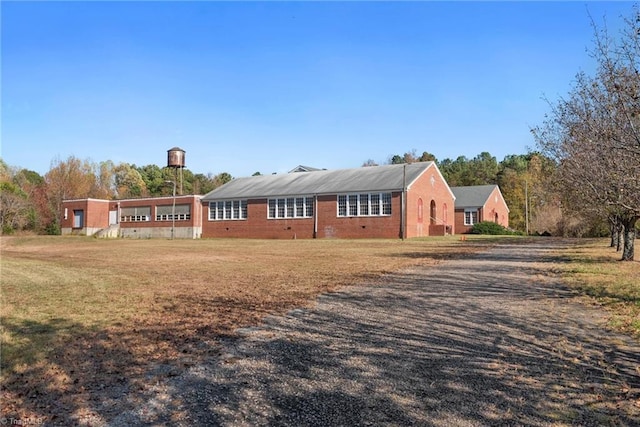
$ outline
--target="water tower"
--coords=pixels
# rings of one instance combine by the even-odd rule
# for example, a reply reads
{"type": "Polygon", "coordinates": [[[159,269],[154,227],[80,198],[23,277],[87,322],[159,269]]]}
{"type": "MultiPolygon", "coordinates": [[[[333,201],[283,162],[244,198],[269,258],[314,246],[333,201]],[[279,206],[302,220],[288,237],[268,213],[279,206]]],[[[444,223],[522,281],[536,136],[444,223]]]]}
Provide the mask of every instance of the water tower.
{"type": "Polygon", "coordinates": [[[183,191],[183,170],[185,166],[185,151],[179,147],[175,147],[168,150],[168,156],[167,167],[174,169],[174,182],[178,184],[179,194],[182,195],[183,191]],[[179,180],[177,179],[179,174],[179,180]]]}

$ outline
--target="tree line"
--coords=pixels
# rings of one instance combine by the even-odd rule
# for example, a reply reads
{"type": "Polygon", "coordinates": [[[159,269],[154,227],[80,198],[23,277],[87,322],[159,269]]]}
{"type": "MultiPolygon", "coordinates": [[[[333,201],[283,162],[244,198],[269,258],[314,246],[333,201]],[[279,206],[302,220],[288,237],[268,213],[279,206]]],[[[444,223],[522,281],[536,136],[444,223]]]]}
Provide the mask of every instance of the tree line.
{"type": "MultiPolygon", "coordinates": [[[[109,199],[167,196],[173,194],[173,184],[176,180],[176,170],[168,167],[161,168],[156,165],[137,166],[125,163],[116,164],[109,160],[97,163],[71,156],[64,160],[58,159],[53,161],[50,170],[43,176],[34,171],[22,168],[9,166],[0,158],[0,222],[2,233],[7,234],[19,231],[30,231],[41,234],[60,234],[59,217],[63,200],[88,198],[109,199]]],[[[231,175],[225,172],[218,175],[194,173],[184,168],[181,173],[180,185],[183,194],[204,194],[231,180],[231,175]]]]}

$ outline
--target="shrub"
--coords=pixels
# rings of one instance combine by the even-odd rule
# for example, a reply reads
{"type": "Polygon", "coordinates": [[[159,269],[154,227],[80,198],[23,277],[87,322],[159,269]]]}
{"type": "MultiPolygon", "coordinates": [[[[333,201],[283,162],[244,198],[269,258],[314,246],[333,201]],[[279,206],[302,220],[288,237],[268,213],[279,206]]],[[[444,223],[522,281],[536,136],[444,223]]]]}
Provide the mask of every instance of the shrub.
{"type": "Polygon", "coordinates": [[[489,221],[483,221],[475,224],[470,232],[472,234],[495,235],[512,235],[517,233],[508,229],[497,223],[489,221]]]}

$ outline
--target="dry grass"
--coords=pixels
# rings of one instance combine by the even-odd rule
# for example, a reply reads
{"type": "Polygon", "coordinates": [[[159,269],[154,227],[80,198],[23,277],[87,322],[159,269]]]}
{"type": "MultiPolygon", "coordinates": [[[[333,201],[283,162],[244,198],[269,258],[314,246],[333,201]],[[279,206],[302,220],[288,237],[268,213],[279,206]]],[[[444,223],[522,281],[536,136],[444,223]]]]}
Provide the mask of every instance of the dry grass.
{"type": "Polygon", "coordinates": [[[619,261],[621,255],[608,246],[608,240],[604,239],[581,240],[578,245],[570,247],[564,254],[571,263],[561,265],[565,280],[572,288],[576,289],[588,298],[590,302],[603,306],[607,309],[610,319],[610,324],[614,329],[640,337],[640,262],[636,261],[628,262],[619,261]]]}
{"type": "Polygon", "coordinates": [[[266,315],[310,304],[317,295],[347,285],[369,281],[372,285],[385,273],[413,264],[430,264],[480,249],[491,243],[489,239],[476,238],[462,242],[456,237],[406,241],[386,240],[174,240],[105,240],[89,238],[39,237],[3,237],[1,241],[2,259],[2,286],[0,315],[2,320],[2,383],[5,403],[1,411],[25,418],[52,413],[52,400],[60,407],[83,407],[82,401],[94,398],[92,391],[122,377],[130,386],[137,381],[149,381],[149,367],[157,364],[188,365],[213,355],[218,340],[233,335],[235,328],[257,324],[266,315]]]}

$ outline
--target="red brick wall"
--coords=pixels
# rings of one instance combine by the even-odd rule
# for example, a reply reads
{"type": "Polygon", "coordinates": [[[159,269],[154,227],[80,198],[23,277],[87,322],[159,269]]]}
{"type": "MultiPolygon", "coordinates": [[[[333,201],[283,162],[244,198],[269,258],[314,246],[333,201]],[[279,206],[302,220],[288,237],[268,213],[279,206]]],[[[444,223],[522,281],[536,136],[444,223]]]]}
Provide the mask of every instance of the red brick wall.
{"type": "Polygon", "coordinates": [[[464,234],[469,232],[472,228],[472,226],[465,225],[464,222],[464,209],[456,209],[455,212],[455,228],[458,234],[464,234]]]}
{"type": "Polygon", "coordinates": [[[215,237],[281,239],[306,238],[313,238],[313,219],[302,218],[296,219],[267,219],[268,208],[267,199],[256,199],[247,201],[247,220],[209,220],[209,204],[205,202],[202,210],[203,214],[203,237],[215,237]]]}
{"type": "Polygon", "coordinates": [[[505,227],[509,227],[509,220],[508,209],[504,200],[498,188],[495,188],[482,209],[482,220],[496,222],[505,227]],[[496,214],[497,216],[497,222],[496,219],[496,214]]]}
{"type": "Polygon", "coordinates": [[[392,215],[388,216],[354,217],[337,217],[337,195],[323,196],[318,198],[318,238],[397,238],[401,237],[401,192],[392,193],[391,204],[391,209],[392,215]]]}
{"type": "MultiPolygon", "coordinates": [[[[288,219],[267,219],[267,199],[256,199],[247,201],[247,220],[232,220],[210,221],[208,202],[203,205],[203,237],[263,238],[268,239],[314,238],[314,218],[288,219]]],[[[393,193],[392,198],[392,215],[383,217],[337,217],[337,195],[318,196],[316,214],[318,219],[317,238],[400,238],[400,193],[393,193]]]]}
{"type": "Polygon", "coordinates": [[[61,228],[73,228],[74,214],[74,210],[82,210],[84,213],[84,221],[83,228],[106,228],[108,225],[108,216],[109,204],[103,200],[84,199],[82,200],[73,200],[63,202],[62,209],[60,216],[60,224],[61,228]],[[65,208],[67,215],[65,220],[65,208]]]}
{"type": "Polygon", "coordinates": [[[85,212],[85,227],[94,228],[100,228],[100,229],[108,227],[109,223],[109,204],[102,200],[89,200],[87,204],[87,209],[85,212]]]}
{"type": "Polygon", "coordinates": [[[432,165],[415,181],[408,187],[407,200],[407,232],[406,237],[410,238],[415,237],[430,236],[432,231],[438,235],[443,235],[442,230],[446,230],[446,226],[451,226],[451,234],[455,233],[454,218],[454,204],[455,200],[447,184],[435,165],[432,165]],[[433,221],[431,219],[431,202],[435,201],[435,217],[433,221]],[[443,227],[430,227],[430,225],[445,226],[443,227]]]}
{"type": "MultiPolygon", "coordinates": [[[[173,197],[164,197],[162,198],[133,199],[123,200],[119,202],[120,208],[131,207],[151,207],[151,221],[131,222],[120,222],[120,218],[118,218],[121,228],[162,227],[172,227],[173,220],[163,221],[156,221],[156,206],[173,206],[173,197]]],[[[176,228],[181,227],[199,227],[202,220],[201,204],[197,198],[193,196],[176,196],[176,205],[180,205],[191,204],[191,214],[189,220],[176,220],[175,223],[176,228]]]]}

